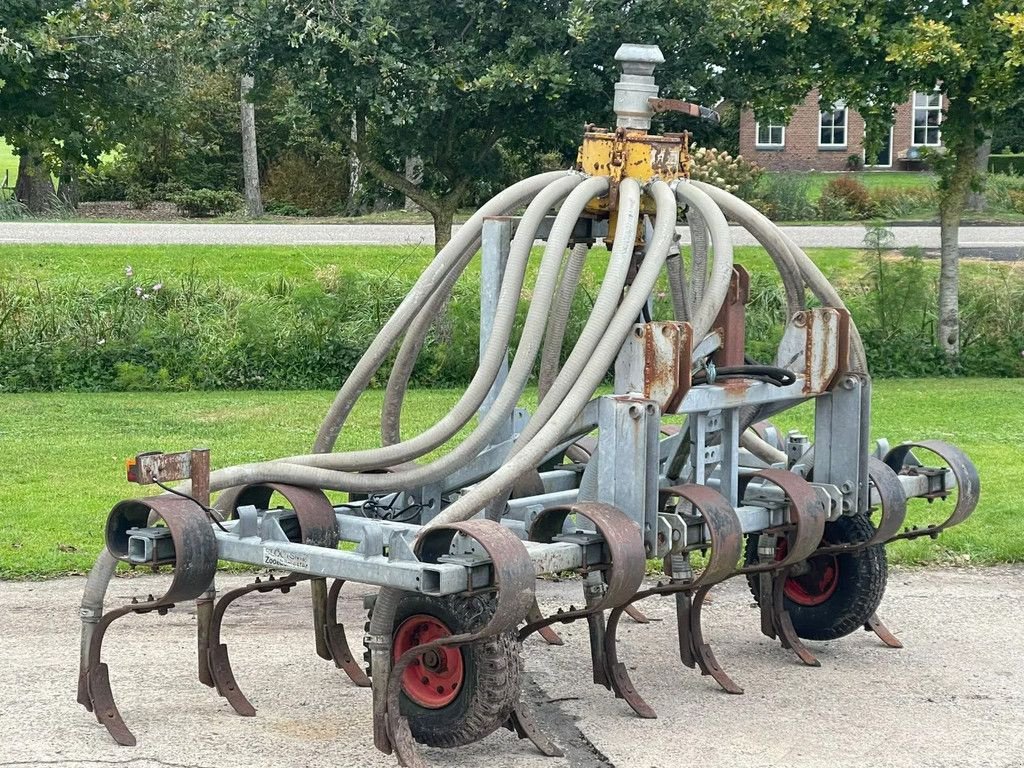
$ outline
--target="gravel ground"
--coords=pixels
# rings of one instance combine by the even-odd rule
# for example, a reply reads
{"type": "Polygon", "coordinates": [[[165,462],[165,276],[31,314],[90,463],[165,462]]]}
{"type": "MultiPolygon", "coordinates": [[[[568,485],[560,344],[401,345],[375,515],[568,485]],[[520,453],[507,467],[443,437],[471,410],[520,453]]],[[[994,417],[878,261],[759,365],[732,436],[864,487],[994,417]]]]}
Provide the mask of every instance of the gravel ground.
{"type": "MultiPolygon", "coordinates": [[[[5,222],[0,222],[0,243],[122,244],[235,244],[246,245],[355,244],[420,245],[433,243],[433,231],[430,225],[310,224],[130,223],[5,222]]],[[[1019,258],[1024,247],[1024,227],[962,227],[960,234],[961,247],[1019,258]]],[[[859,225],[843,226],[793,226],[781,228],[803,247],[862,247],[865,228],[859,225]]],[[[939,232],[937,227],[901,226],[892,229],[898,247],[917,246],[939,248],[939,232]]],[[[734,243],[749,245],[756,244],[751,235],[733,227],[734,243]]],[[[688,242],[688,231],[683,229],[684,241],[688,242]]]]}
{"type": "MultiPolygon", "coordinates": [[[[624,623],[620,651],[640,691],[661,715],[657,720],[636,719],[625,704],[589,682],[586,624],[563,627],[566,647],[546,647],[534,639],[527,643],[528,694],[545,729],[568,752],[565,759],[539,757],[530,745],[503,731],[467,748],[425,751],[430,765],[535,768],[669,768],[692,765],[735,768],[884,766],[941,768],[1024,766],[1024,568],[894,570],[882,614],[907,647],[891,650],[864,632],[835,643],[810,643],[823,666],[809,669],[759,632],[748,594],[738,579],[716,588],[706,612],[707,632],[720,661],[747,692],[733,697],[678,663],[670,601],[660,600],[642,605],[653,621],[646,626],[624,623]]],[[[247,596],[229,610],[224,628],[239,683],[259,710],[256,718],[241,718],[194,678],[194,611],[185,605],[165,616],[130,616],[114,624],[104,651],[120,709],[140,742],[136,748],[117,747],[93,718],[75,703],[78,632],[77,607],[83,579],[0,585],[0,614],[7,619],[0,669],[0,766],[201,766],[209,768],[395,766],[395,759],[373,751],[369,694],[313,653],[307,612],[308,587],[286,596],[247,596]]],[[[545,610],[581,600],[579,582],[543,583],[538,587],[545,610]]],[[[111,588],[111,605],[161,589],[156,577],[117,580],[111,588]]],[[[359,585],[340,606],[355,644],[363,622],[359,585]]],[[[243,576],[222,577],[221,588],[242,584],[243,576]]]]}

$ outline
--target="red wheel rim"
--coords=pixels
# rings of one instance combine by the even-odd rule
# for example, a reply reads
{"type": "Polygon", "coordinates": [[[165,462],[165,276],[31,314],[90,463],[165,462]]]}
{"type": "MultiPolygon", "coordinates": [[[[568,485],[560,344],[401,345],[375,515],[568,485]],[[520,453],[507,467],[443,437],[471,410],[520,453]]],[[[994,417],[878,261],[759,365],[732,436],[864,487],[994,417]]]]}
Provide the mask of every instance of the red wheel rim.
{"type": "MultiPolygon", "coordinates": [[[[806,560],[807,572],[787,577],[784,586],[784,593],[787,598],[800,606],[813,607],[826,602],[835,592],[838,585],[838,563],[834,555],[822,555],[806,560]]],[[[779,539],[776,550],[776,560],[784,559],[787,549],[787,543],[785,539],[779,539]]]]}
{"type": "MultiPolygon", "coordinates": [[[[457,648],[439,648],[420,655],[405,669],[402,680],[403,690],[412,701],[424,708],[439,709],[448,705],[456,698],[463,684],[464,670],[461,651],[457,648]]],[[[413,647],[453,635],[447,625],[435,617],[424,614],[417,614],[405,619],[396,631],[393,644],[393,662],[413,647]]]]}

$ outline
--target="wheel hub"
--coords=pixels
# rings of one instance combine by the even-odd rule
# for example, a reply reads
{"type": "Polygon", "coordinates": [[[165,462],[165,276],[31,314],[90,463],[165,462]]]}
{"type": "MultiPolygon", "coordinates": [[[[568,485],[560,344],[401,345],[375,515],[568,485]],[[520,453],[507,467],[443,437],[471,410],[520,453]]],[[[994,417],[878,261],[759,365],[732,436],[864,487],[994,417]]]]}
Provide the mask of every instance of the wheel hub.
{"type": "MultiPolygon", "coordinates": [[[[839,571],[837,558],[833,555],[819,555],[801,563],[801,569],[791,571],[784,584],[784,594],[791,601],[802,606],[811,607],[823,604],[835,593],[839,581],[838,577],[839,571]]],[[[787,541],[783,538],[778,541],[776,548],[776,560],[784,559],[787,549],[787,541]]]]}
{"type": "MultiPolygon", "coordinates": [[[[415,704],[428,709],[440,709],[451,703],[457,696],[463,684],[464,670],[462,655],[460,649],[443,647],[426,651],[411,663],[403,673],[402,684],[404,692],[415,704]]],[[[393,662],[412,648],[453,635],[447,625],[435,617],[425,614],[417,614],[404,620],[395,633],[393,645],[393,662]]]]}

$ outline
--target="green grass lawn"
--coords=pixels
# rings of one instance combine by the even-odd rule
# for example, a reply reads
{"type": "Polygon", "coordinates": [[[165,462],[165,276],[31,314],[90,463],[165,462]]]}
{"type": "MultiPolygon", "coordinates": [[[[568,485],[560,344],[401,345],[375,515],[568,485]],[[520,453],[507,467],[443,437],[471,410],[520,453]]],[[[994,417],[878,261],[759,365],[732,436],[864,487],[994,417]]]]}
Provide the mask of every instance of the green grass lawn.
{"type": "MultiPolygon", "coordinates": [[[[926,172],[902,171],[862,171],[843,174],[854,178],[866,186],[869,190],[885,188],[901,190],[934,189],[936,184],[937,178],[934,174],[926,172]]],[[[816,201],[820,196],[822,190],[829,181],[839,175],[835,173],[812,172],[805,175],[811,182],[810,200],[816,201]]]]}
{"type": "Polygon", "coordinates": [[[0,184],[2,184],[5,174],[9,173],[9,184],[12,188],[16,181],[19,162],[17,157],[13,152],[10,146],[0,137],[0,184]]]}
{"type": "MultiPolygon", "coordinates": [[[[0,438],[5,449],[0,455],[0,578],[53,576],[87,570],[100,546],[105,515],[116,501],[141,491],[124,481],[123,459],[143,450],[177,451],[200,445],[210,447],[215,467],[303,452],[311,445],[317,424],[331,401],[331,392],[303,392],[198,392],[155,394],[44,394],[4,395],[0,401],[0,438]]],[[[875,382],[874,434],[896,441],[934,436],[958,444],[970,454],[980,469],[983,490],[980,508],[971,520],[934,541],[926,539],[894,546],[889,554],[898,563],[989,563],[1024,561],[1024,530],[1017,505],[1020,447],[1024,440],[1024,380],[885,380],[875,382]]],[[[405,434],[421,430],[447,411],[460,393],[455,391],[433,390],[412,392],[407,400],[405,434]]],[[[377,438],[381,392],[368,392],[342,436],[339,448],[370,447],[377,438]]],[[[775,419],[781,427],[809,429],[811,412],[806,405],[775,419]]],[[[946,507],[912,503],[913,520],[918,523],[944,516],[946,507]]]]}

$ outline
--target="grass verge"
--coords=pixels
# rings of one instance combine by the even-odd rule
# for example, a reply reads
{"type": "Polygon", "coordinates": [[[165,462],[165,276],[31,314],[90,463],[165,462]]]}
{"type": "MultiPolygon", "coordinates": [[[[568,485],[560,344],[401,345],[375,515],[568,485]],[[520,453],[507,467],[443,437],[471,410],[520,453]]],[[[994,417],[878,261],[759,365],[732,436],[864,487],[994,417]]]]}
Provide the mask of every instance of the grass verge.
{"type": "MultiPolygon", "coordinates": [[[[117,501],[140,491],[123,480],[123,458],[143,450],[180,450],[201,444],[211,448],[215,467],[303,452],[312,444],[315,427],[331,400],[330,392],[208,392],[113,394],[32,394],[3,396],[0,412],[0,437],[7,448],[0,456],[0,579],[49,577],[87,570],[99,549],[106,512],[117,501]]],[[[1014,406],[1024,395],[1024,380],[963,379],[875,381],[874,434],[894,442],[933,436],[961,445],[978,465],[982,480],[982,503],[973,518],[937,539],[898,544],[890,549],[891,561],[904,564],[1018,562],[1024,560],[1024,534],[1016,504],[1017,462],[1024,437],[1024,411],[1014,406]]],[[[406,405],[404,435],[420,431],[447,412],[460,393],[451,389],[410,392],[406,405]]],[[[338,448],[349,449],[376,444],[381,393],[372,390],[364,397],[344,432],[338,448]]],[[[781,427],[810,430],[813,410],[806,404],[775,419],[781,427]]],[[[947,509],[914,501],[911,514],[915,523],[938,519],[947,509]]]]}

